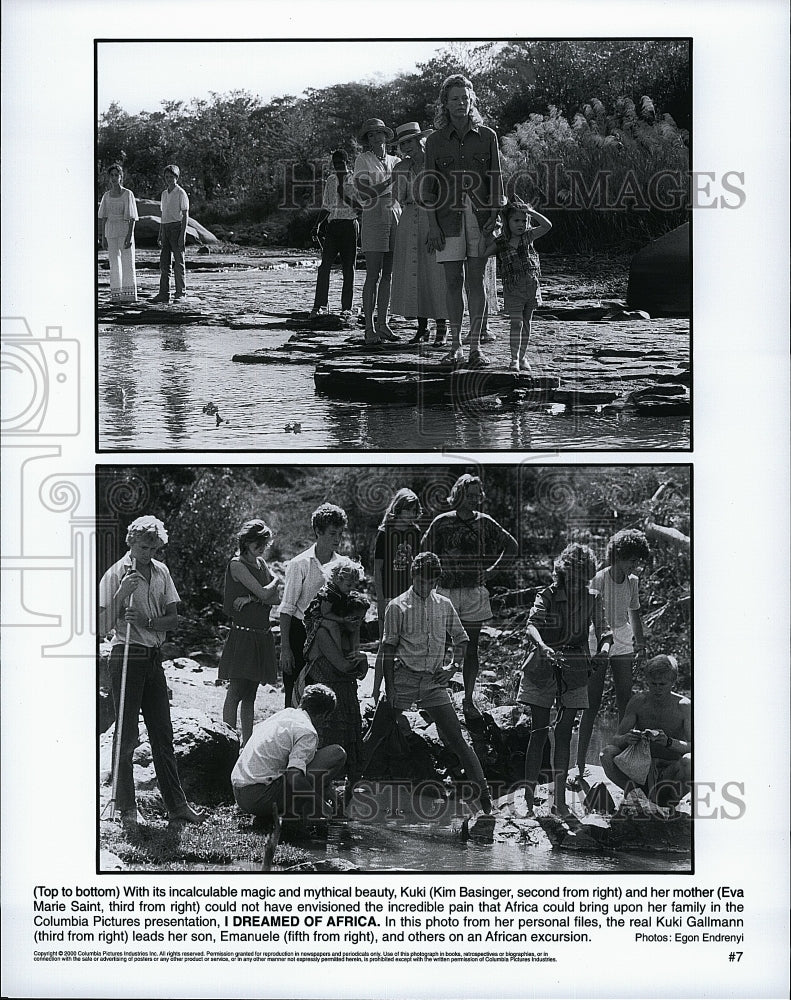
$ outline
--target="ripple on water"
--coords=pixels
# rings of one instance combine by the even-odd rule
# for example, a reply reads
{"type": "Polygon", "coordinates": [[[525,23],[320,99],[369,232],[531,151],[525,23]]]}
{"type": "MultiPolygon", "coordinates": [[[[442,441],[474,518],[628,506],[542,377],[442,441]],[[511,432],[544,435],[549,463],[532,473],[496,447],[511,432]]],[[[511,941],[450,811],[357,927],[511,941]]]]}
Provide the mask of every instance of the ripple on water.
{"type": "Polygon", "coordinates": [[[114,450],[383,450],[434,451],[443,449],[545,451],[576,449],[652,450],[687,449],[689,440],[688,418],[650,418],[624,414],[550,414],[526,411],[462,413],[449,406],[393,407],[339,402],[314,393],[311,365],[260,366],[232,364],[232,354],[277,347],[288,339],[288,331],[267,332],[194,326],[182,327],[110,327],[99,332],[99,414],[100,448],[114,450]],[[218,407],[222,423],[202,410],[211,401],[218,407]],[[302,430],[296,434],[284,428],[297,422],[302,430]]]}

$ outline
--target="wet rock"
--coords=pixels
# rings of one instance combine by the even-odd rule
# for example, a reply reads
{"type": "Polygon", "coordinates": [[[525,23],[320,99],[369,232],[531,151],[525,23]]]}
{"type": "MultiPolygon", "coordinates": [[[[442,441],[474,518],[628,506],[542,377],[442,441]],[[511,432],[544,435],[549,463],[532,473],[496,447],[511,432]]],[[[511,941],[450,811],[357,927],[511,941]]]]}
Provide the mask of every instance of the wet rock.
{"type": "Polygon", "coordinates": [[[576,407],[588,405],[598,405],[612,402],[618,395],[615,391],[610,391],[576,388],[554,390],[551,394],[552,402],[564,404],[568,407],[576,407]]]}

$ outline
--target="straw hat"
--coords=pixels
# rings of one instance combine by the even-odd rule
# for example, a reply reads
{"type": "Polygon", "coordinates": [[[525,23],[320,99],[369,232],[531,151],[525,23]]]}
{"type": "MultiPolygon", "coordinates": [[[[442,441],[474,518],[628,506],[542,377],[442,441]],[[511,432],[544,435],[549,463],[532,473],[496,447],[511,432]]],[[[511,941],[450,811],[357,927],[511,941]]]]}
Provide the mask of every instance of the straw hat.
{"type": "Polygon", "coordinates": [[[418,122],[408,122],[396,127],[395,135],[396,141],[399,144],[411,138],[422,138],[430,134],[434,130],[430,128],[422,130],[418,122]]]}
{"type": "Polygon", "coordinates": [[[380,131],[384,132],[388,141],[392,140],[394,136],[393,132],[380,118],[369,118],[363,124],[358,134],[360,140],[364,141],[369,133],[373,131],[380,131]]]}

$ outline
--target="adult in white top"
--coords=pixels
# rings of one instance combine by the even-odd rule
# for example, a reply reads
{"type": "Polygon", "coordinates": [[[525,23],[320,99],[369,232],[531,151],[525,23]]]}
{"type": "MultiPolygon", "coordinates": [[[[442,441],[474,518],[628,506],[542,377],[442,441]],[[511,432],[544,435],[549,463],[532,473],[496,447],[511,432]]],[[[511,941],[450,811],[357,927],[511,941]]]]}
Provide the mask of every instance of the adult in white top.
{"type": "Polygon", "coordinates": [[[111,186],[102,197],[98,214],[101,226],[102,246],[108,252],[111,299],[115,302],[137,302],[134,233],[138,213],[133,192],[123,186],[123,169],[120,164],[114,163],[106,171],[111,186]]]}
{"type": "Polygon", "coordinates": [[[258,816],[268,816],[276,808],[281,815],[295,813],[305,819],[312,817],[319,818],[328,812],[329,782],[343,770],[346,754],[339,745],[329,745],[317,750],[321,731],[335,711],[336,700],[334,693],[323,685],[312,685],[305,688],[299,708],[287,708],[276,713],[256,726],[232,771],[231,780],[236,802],[242,811],[258,816]]]}
{"type": "Polygon", "coordinates": [[[155,771],[162,799],[171,821],[201,823],[206,816],[188,804],[179,777],[174,752],[169,699],[160,650],[168,631],[177,628],[179,596],[166,565],[152,558],[169,540],[163,523],[154,516],[143,516],[129,524],[126,541],[129,551],[104,573],[99,585],[99,634],[106,635],[113,630],[109,668],[116,715],[115,741],[121,741],[115,780],[115,804],[126,827],[137,827],[142,821],[136,807],[132,757],[138,742],[138,717],[141,711],[147,729],[155,771]]]}
{"type": "Polygon", "coordinates": [[[167,187],[162,193],[160,202],[161,216],[159,243],[161,248],[160,257],[160,283],[159,292],[151,301],[161,303],[168,303],[170,295],[170,263],[172,255],[175,286],[174,300],[180,300],[186,296],[185,269],[185,245],[186,233],[189,217],[189,199],[184,189],[176,183],[181,173],[177,164],[168,164],[165,168],[163,174],[167,187]]]}
{"type": "Polygon", "coordinates": [[[326,502],[314,511],[310,521],[316,538],[316,543],[297,555],[287,564],[283,594],[280,609],[280,625],[281,647],[280,660],[283,678],[286,707],[290,707],[294,682],[304,664],[304,646],[306,639],[304,620],[305,611],[326,581],[324,569],[338,558],[338,549],[348,520],[342,508],[326,502]]]}
{"type": "Polygon", "coordinates": [[[380,118],[369,118],[362,126],[358,138],[368,147],[356,157],[354,168],[354,183],[363,209],[361,243],[366,261],[366,277],[363,289],[363,306],[365,317],[365,343],[371,346],[398,339],[388,325],[387,320],[389,307],[395,233],[400,214],[400,206],[392,198],[392,170],[399,159],[386,153],[386,142],[393,139],[394,133],[380,118]]]}
{"type": "Polygon", "coordinates": [[[330,272],[336,258],[340,255],[343,277],[341,300],[341,317],[350,318],[353,301],[357,243],[359,231],[357,215],[359,207],[348,164],[348,155],[344,149],[338,149],[332,152],[333,172],[326,178],[320,217],[314,230],[317,237],[323,227],[324,239],[321,262],[318,270],[315,297],[311,315],[315,316],[328,308],[330,272]]]}

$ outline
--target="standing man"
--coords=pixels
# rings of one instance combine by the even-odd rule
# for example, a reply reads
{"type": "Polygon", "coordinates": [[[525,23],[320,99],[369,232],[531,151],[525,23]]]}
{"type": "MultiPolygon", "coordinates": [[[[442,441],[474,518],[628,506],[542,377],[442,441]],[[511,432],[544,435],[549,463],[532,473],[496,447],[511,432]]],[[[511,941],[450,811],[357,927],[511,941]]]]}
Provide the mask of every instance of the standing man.
{"type": "Polygon", "coordinates": [[[134,829],[143,821],[136,807],[132,757],[138,742],[138,717],[141,710],[148,733],[153,762],[162,798],[170,821],[201,823],[206,815],[189,806],[179,778],[174,752],[169,699],[160,650],[168,632],[177,626],[179,596],[166,566],[152,557],[169,541],[163,522],[152,516],[143,516],[129,524],[126,540],[129,552],[107,570],[99,583],[99,628],[102,636],[114,631],[109,665],[116,718],[113,760],[118,760],[118,771],[115,777],[115,803],[125,827],[134,829]],[[123,719],[120,711],[122,678],[125,653],[127,662],[124,696],[123,719]],[[120,739],[120,754],[116,758],[116,744],[120,739]]]}
{"type": "Polygon", "coordinates": [[[160,252],[160,286],[158,294],[151,300],[156,303],[165,303],[169,301],[170,262],[172,254],[175,285],[174,301],[182,300],[186,295],[185,276],[185,241],[189,215],[189,199],[187,193],[177,182],[180,175],[180,168],[175,164],[169,164],[165,167],[163,175],[167,186],[161,196],[161,220],[159,238],[160,252]]]}
{"type": "Polygon", "coordinates": [[[486,814],[491,813],[492,803],[482,766],[474,750],[465,740],[447,689],[448,681],[457,672],[467,644],[467,635],[451,602],[435,590],[441,571],[440,561],[434,553],[424,551],[413,560],[411,569],[412,587],[389,603],[386,610],[382,641],[384,653],[384,679],[387,700],[396,711],[408,710],[415,703],[429,714],[436,725],[438,734],[444,745],[458,755],[468,778],[475,787],[480,806],[486,814]],[[449,637],[453,648],[451,664],[444,666],[445,649],[449,637]]]}
{"type": "Polygon", "coordinates": [[[304,646],[306,639],[304,615],[314,598],[327,581],[324,571],[339,557],[337,552],[347,523],[345,511],[334,504],[324,503],[312,513],[311,524],[317,542],[296,556],[287,564],[282,602],[280,606],[280,660],[283,677],[286,709],[291,707],[294,683],[304,665],[304,646]]]}
{"type": "Polygon", "coordinates": [[[429,221],[428,248],[444,266],[447,292],[447,306],[452,340],[450,352],[444,359],[455,364],[463,362],[461,331],[463,316],[463,290],[466,282],[470,320],[470,346],[469,367],[482,367],[490,362],[480,351],[480,336],[485,304],[484,275],[486,263],[485,248],[495,227],[500,208],[505,202],[497,137],[492,130],[484,126],[476,105],[476,97],[471,81],[462,75],[447,77],[441,88],[434,132],[427,137],[425,152],[425,175],[422,194],[429,221]]]}
{"type": "Polygon", "coordinates": [[[464,693],[463,710],[466,723],[482,722],[482,716],[473,703],[473,692],[479,669],[478,645],[481,628],[492,616],[486,579],[515,556],[519,550],[517,540],[497,522],[479,510],[485,499],[481,478],[465,473],[456,481],[447,499],[452,510],[433,519],[421,542],[421,550],[434,552],[441,559],[442,569],[439,592],[451,601],[469,637],[463,664],[464,693]]]}

